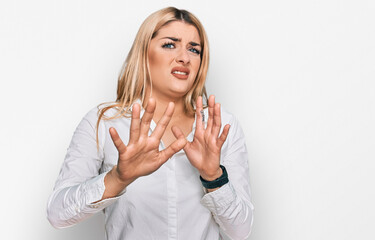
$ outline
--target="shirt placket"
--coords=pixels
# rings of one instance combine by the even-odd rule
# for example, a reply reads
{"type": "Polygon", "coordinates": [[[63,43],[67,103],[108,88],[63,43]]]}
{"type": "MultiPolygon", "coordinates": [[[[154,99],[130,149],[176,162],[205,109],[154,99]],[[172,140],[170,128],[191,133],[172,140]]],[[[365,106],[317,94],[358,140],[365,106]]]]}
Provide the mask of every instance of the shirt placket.
{"type": "MultiPolygon", "coordinates": [[[[178,239],[177,234],[177,186],[175,166],[175,158],[176,157],[172,156],[165,165],[167,170],[166,176],[167,192],[167,201],[168,205],[167,209],[168,221],[168,240],[174,240],[178,239]]],[[[153,132],[156,126],[156,124],[152,119],[150,126],[150,134],[153,132]]],[[[161,151],[165,149],[165,144],[161,141],[160,140],[159,151],[161,151]]]]}
{"type": "MultiPolygon", "coordinates": [[[[174,154],[168,161],[165,165],[166,165],[167,171],[166,176],[167,174],[167,191],[168,213],[168,240],[178,240],[178,230],[177,232],[178,224],[178,214],[177,203],[178,197],[176,173],[176,157],[174,154]]],[[[193,139],[196,126],[196,115],[195,120],[193,124],[192,131],[187,138],[188,141],[192,141],[193,139]]],[[[150,126],[150,134],[153,132],[157,124],[152,120],[150,126]]],[[[207,124],[207,111],[206,109],[203,118],[205,128],[207,124]]],[[[159,151],[165,150],[165,146],[161,139],[159,147],[159,151]]],[[[140,113],[143,114],[144,110],[140,113]]]]}
{"type": "Polygon", "coordinates": [[[168,206],[168,238],[169,240],[173,240],[177,239],[177,213],[178,215],[177,208],[177,187],[175,171],[175,166],[176,162],[173,156],[172,157],[169,161],[170,161],[170,163],[167,168],[167,184],[168,206]]]}

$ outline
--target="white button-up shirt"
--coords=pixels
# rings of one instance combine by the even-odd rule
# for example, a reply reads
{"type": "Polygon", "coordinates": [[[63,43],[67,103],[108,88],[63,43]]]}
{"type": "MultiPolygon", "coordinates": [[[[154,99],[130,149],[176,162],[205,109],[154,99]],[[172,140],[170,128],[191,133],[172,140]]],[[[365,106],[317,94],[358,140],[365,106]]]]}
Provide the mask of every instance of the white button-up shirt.
{"type": "MultiPolygon", "coordinates": [[[[98,109],[94,108],[82,119],[73,136],[53,192],[49,199],[47,209],[48,219],[54,227],[61,228],[73,225],[100,211],[105,211],[105,229],[106,239],[113,240],[133,240],[168,239],[217,240],[222,238],[220,230],[232,239],[246,239],[250,234],[253,218],[253,206],[250,199],[248,156],[243,132],[237,120],[230,114],[222,110],[222,123],[231,125],[227,139],[221,150],[221,164],[226,167],[229,178],[229,182],[217,190],[210,193],[206,193],[200,181],[198,170],[193,167],[182,150],[171,157],[168,161],[152,174],[138,178],[116,197],[100,201],[105,190],[104,179],[105,175],[117,164],[118,152],[113,143],[109,134],[109,127],[115,127],[125,145],[128,141],[131,119],[125,117],[113,120],[101,121],[99,127],[99,152],[96,146],[96,126],[98,109]]],[[[193,129],[186,140],[193,141],[195,126],[194,121],[193,129]]],[[[157,125],[152,120],[149,133],[150,135],[157,125]]],[[[115,108],[106,112],[107,117],[116,112],[115,108]]],[[[208,112],[205,108],[204,113],[207,122],[208,112]]],[[[158,149],[165,149],[162,141],[158,149]]]]}

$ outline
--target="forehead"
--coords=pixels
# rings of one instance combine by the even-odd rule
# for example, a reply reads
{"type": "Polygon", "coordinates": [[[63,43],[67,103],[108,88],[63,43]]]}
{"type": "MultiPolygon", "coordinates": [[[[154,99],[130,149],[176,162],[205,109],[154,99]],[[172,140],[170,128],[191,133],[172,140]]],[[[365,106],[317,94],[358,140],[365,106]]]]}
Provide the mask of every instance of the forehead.
{"type": "Polygon", "coordinates": [[[184,40],[189,41],[200,42],[200,39],[198,31],[195,26],[179,21],[174,21],[160,28],[155,38],[158,39],[166,37],[170,37],[181,38],[182,42],[184,40]]]}

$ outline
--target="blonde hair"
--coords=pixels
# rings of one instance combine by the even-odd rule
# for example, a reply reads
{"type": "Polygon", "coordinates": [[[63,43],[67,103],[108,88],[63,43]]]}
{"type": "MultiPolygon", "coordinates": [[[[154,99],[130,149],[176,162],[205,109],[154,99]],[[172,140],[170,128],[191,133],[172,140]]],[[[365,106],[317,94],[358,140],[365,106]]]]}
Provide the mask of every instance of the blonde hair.
{"type": "Polygon", "coordinates": [[[98,118],[96,129],[96,133],[97,147],[99,147],[98,138],[98,131],[100,119],[107,120],[131,116],[131,105],[139,98],[145,108],[145,89],[148,81],[150,81],[151,91],[152,94],[152,82],[150,78],[148,58],[148,50],[150,42],[157,34],[162,27],[174,21],[180,21],[195,26],[198,31],[201,42],[201,64],[192,88],[188,91],[184,97],[184,110],[186,114],[194,114],[194,104],[198,96],[202,96],[207,106],[207,95],[205,87],[205,83],[209,62],[209,53],[207,36],[203,27],[199,20],[192,14],[186,10],[182,10],[172,7],[168,7],[153,13],[142,23],[131,48],[121,70],[118,80],[117,93],[117,97],[116,101],[102,108],[99,107],[105,103],[99,105],[98,118]],[[116,114],[110,117],[104,115],[106,111],[113,108],[118,110],[116,114]]]}

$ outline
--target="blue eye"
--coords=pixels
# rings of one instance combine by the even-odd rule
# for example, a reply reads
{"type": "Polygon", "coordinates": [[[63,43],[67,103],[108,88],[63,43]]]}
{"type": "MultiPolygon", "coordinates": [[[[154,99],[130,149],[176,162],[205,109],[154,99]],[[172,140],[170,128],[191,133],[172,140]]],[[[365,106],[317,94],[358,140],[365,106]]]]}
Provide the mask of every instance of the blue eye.
{"type": "Polygon", "coordinates": [[[174,43],[166,43],[162,45],[162,48],[169,48],[170,49],[175,48],[175,47],[174,43]]]}
{"type": "Polygon", "coordinates": [[[188,50],[198,55],[200,54],[200,51],[195,48],[191,48],[188,50]]]}

